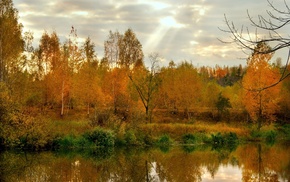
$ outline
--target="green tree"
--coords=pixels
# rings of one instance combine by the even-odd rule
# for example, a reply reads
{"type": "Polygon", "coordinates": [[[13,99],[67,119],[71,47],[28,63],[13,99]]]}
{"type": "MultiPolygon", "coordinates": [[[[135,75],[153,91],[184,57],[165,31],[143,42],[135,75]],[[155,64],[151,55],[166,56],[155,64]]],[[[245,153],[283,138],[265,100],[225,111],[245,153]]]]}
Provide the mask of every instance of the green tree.
{"type": "Polygon", "coordinates": [[[217,107],[219,117],[223,117],[224,114],[228,114],[229,113],[228,109],[233,107],[231,105],[229,100],[230,99],[225,97],[221,94],[223,93],[219,93],[218,99],[216,103],[216,109],[217,107]]]}
{"type": "Polygon", "coordinates": [[[119,63],[121,67],[124,67],[128,69],[134,67],[138,67],[143,66],[143,56],[142,46],[132,29],[128,29],[125,33],[123,37],[122,35],[121,41],[119,41],[119,58],[120,63],[119,63]]]}
{"type": "Polygon", "coordinates": [[[82,46],[82,53],[84,61],[90,63],[96,61],[97,55],[96,57],[95,48],[95,44],[91,41],[90,37],[87,37],[87,38],[82,46]]]}
{"type": "Polygon", "coordinates": [[[1,82],[5,81],[7,82],[8,73],[13,69],[13,66],[17,65],[18,58],[22,52],[24,47],[24,42],[22,38],[21,31],[22,33],[22,26],[23,25],[18,22],[18,11],[17,9],[13,7],[13,3],[12,0],[1,0],[0,5],[0,80],[1,82]]]}

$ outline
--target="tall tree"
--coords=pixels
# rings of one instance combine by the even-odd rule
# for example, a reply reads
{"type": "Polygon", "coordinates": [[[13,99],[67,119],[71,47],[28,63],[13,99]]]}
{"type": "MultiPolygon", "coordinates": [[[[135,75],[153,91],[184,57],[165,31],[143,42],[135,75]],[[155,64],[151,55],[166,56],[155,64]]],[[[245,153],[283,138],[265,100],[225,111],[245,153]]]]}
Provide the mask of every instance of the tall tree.
{"type": "Polygon", "coordinates": [[[120,42],[119,40],[119,52],[120,66],[123,67],[127,68],[138,67],[143,66],[143,56],[142,46],[132,29],[128,29],[125,33],[121,40],[120,42]]]}
{"type": "Polygon", "coordinates": [[[108,61],[111,66],[114,67],[118,66],[120,64],[119,61],[120,61],[119,59],[120,49],[119,45],[121,40],[122,40],[122,36],[118,31],[114,32],[113,32],[110,30],[108,38],[104,43],[104,57],[107,58],[108,61]]]}
{"type": "Polygon", "coordinates": [[[91,41],[90,37],[87,37],[87,38],[82,46],[82,54],[85,62],[91,63],[92,62],[96,61],[96,56],[97,58],[95,51],[95,44],[91,41]]]}
{"type": "Polygon", "coordinates": [[[54,70],[57,69],[58,65],[58,60],[60,56],[60,42],[58,36],[56,32],[51,33],[51,35],[50,35],[45,31],[42,36],[40,40],[39,48],[40,58],[42,59],[42,63],[44,68],[44,73],[45,75],[54,70]]]}
{"type": "Polygon", "coordinates": [[[74,26],[72,26],[71,29],[69,36],[68,44],[69,58],[69,66],[71,70],[71,72],[77,72],[83,62],[83,60],[81,58],[81,51],[78,45],[78,40],[77,29],[74,28],[74,26]]]}
{"type": "Polygon", "coordinates": [[[274,120],[274,113],[279,109],[278,104],[281,85],[279,84],[274,87],[272,87],[265,89],[268,85],[272,85],[274,83],[279,79],[280,75],[279,70],[269,64],[269,60],[271,59],[272,55],[271,53],[267,54],[261,54],[258,52],[265,51],[271,49],[265,42],[261,42],[256,46],[255,50],[251,56],[248,61],[248,68],[244,77],[243,76],[242,84],[244,88],[244,94],[243,99],[245,107],[252,119],[258,123],[257,129],[260,130],[262,123],[265,119],[274,120]]]}
{"type": "Polygon", "coordinates": [[[14,66],[17,61],[20,54],[23,50],[24,46],[24,42],[22,38],[21,31],[22,33],[22,26],[23,25],[18,22],[18,13],[17,9],[13,7],[13,5],[12,0],[1,0],[0,5],[0,82],[7,81],[7,75],[12,66],[14,66]]]}
{"type": "Polygon", "coordinates": [[[153,53],[149,55],[149,58],[151,62],[151,69],[150,71],[142,67],[138,68],[137,69],[134,73],[129,75],[129,77],[138,93],[139,97],[140,98],[145,109],[146,119],[146,121],[151,121],[152,112],[155,106],[155,101],[158,91],[157,93],[161,81],[159,75],[159,71],[158,62],[160,58],[158,54],[157,53],[153,53]]]}

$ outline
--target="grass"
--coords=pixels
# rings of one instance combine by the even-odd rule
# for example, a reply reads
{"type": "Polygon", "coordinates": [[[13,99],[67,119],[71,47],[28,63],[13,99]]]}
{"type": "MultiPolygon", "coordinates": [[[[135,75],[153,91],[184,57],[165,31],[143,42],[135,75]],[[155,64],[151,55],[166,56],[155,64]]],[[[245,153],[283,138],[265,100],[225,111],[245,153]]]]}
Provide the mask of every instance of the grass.
{"type": "Polygon", "coordinates": [[[92,129],[92,128],[90,125],[90,121],[88,120],[63,120],[59,119],[61,120],[55,120],[53,121],[49,120],[46,122],[50,122],[49,127],[53,130],[55,135],[59,136],[74,135],[80,135],[92,129]]]}
{"type": "MultiPolygon", "coordinates": [[[[270,144],[280,139],[290,140],[290,125],[286,125],[280,126],[272,124],[263,126],[260,131],[255,130],[255,127],[249,124],[220,122],[219,123],[200,121],[195,120],[187,123],[160,123],[156,123],[144,124],[146,123],[133,124],[127,121],[114,120],[115,117],[111,117],[111,125],[98,126],[94,127],[89,119],[83,118],[78,118],[74,119],[70,118],[52,118],[48,119],[44,118],[41,122],[45,122],[47,127],[48,135],[34,135],[39,143],[49,143],[43,147],[52,148],[91,148],[121,146],[160,146],[167,150],[169,145],[180,144],[194,147],[199,144],[207,143],[219,146],[236,144],[239,141],[263,141],[270,144]]],[[[27,137],[20,141],[24,144],[29,143],[25,140],[27,137]]],[[[35,133],[35,129],[30,132],[35,133]]]]}
{"type": "Polygon", "coordinates": [[[201,134],[209,135],[214,134],[219,132],[224,133],[231,133],[229,132],[235,133],[239,136],[241,137],[245,137],[249,136],[249,130],[245,127],[231,126],[227,124],[223,123],[215,123],[217,124],[210,123],[196,122],[193,124],[174,123],[162,124],[151,124],[143,125],[140,127],[141,131],[148,133],[151,133],[155,135],[159,135],[166,134],[170,135],[173,139],[178,139],[185,134],[190,133],[194,134],[198,134],[203,133],[201,134]]]}

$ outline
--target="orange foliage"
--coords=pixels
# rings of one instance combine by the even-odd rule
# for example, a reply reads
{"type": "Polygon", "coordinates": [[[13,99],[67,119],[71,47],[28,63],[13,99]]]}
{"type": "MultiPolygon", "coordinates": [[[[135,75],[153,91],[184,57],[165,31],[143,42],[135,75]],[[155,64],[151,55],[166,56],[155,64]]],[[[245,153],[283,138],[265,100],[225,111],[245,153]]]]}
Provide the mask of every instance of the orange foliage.
{"type": "MultiPolygon", "coordinates": [[[[263,119],[262,118],[270,120],[274,120],[275,118],[273,114],[279,109],[278,104],[280,97],[279,97],[281,85],[279,84],[275,86],[265,89],[267,87],[275,83],[279,80],[280,76],[279,70],[276,68],[271,66],[268,62],[272,56],[271,54],[264,54],[254,53],[248,62],[248,69],[243,79],[243,87],[245,88],[243,96],[243,102],[248,112],[253,120],[263,119]]],[[[264,49],[266,45],[258,45],[260,49],[264,49]]]]}

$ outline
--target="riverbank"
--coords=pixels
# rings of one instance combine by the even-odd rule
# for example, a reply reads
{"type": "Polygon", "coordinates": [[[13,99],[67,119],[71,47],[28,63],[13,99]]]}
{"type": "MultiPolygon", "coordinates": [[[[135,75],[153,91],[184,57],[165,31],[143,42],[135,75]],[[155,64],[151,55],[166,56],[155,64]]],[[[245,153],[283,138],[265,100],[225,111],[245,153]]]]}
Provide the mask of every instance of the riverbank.
{"type": "Polygon", "coordinates": [[[1,148],[16,148],[24,150],[48,150],[63,149],[86,148],[108,147],[131,146],[159,146],[182,145],[194,145],[203,144],[235,146],[238,143],[242,143],[250,141],[257,141],[272,144],[278,141],[286,141],[290,140],[290,124],[276,124],[264,125],[259,132],[256,130],[255,124],[246,123],[228,122],[223,121],[219,122],[198,121],[167,123],[157,123],[131,122],[122,121],[116,117],[107,118],[106,122],[101,125],[94,123],[91,119],[77,118],[75,121],[70,118],[62,119],[47,119],[39,118],[33,121],[33,125],[24,131],[14,131],[14,135],[10,138],[6,139],[1,148]]]}

